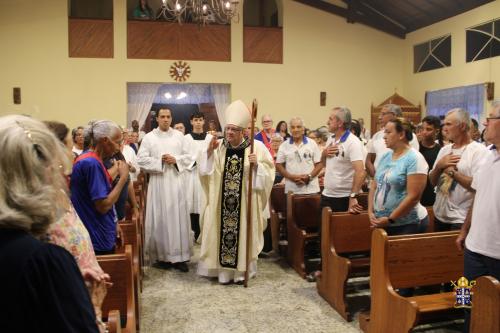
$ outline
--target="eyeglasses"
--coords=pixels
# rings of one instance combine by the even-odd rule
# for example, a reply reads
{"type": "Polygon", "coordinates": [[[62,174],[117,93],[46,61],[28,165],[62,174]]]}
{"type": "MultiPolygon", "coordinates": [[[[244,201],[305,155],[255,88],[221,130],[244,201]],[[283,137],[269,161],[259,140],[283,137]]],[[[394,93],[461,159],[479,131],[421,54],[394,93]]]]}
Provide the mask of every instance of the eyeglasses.
{"type": "Polygon", "coordinates": [[[380,115],[383,116],[391,114],[393,114],[393,113],[389,111],[390,112],[381,112],[380,115]]]}
{"type": "Polygon", "coordinates": [[[500,116],[496,117],[488,117],[487,116],[486,121],[488,124],[490,120],[500,119],[500,116]]]}

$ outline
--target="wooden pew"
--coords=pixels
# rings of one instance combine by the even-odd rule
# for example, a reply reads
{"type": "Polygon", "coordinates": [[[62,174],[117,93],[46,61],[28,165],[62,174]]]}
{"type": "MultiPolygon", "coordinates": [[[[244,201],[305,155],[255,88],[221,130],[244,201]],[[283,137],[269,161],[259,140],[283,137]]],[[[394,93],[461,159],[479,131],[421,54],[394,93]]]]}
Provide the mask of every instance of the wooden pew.
{"type": "Polygon", "coordinates": [[[373,332],[396,333],[409,332],[416,324],[425,322],[440,315],[454,313],[455,296],[453,292],[409,297],[401,297],[395,289],[432,285],[449,282],[463,276],[463,253],[456,248],[455,241],[458,235],[458,231],[395,236],[388,237],[384,229],[375,229],[372,234],[372,244],[370,270],[371,302],[371,310],[368,322],[363,322],[360,318],[360,326],[364,331],[373,332]]]}
{"type": "Polygon", "coordinates": [[[320,194],[294,194],[290,191],[287,196],[287,226],[288,238],[287,261],[303,279],[306,275],[304,256],[306,241],[318,240],[319,236],[318,230],[321,212],[320,207],[320,203],[321,199],[320,194]]]}
{"type": "Polygon", "coordinates": [[[270,197],[270,210],[271,230],[273,250],[277,253],[279,253],[280,230],[282,229],[282,226],[286,226],[286,196],[284,190],[284,184],[278,184],[273,186],[270,197]]]}
{"type": "Polygon", "coordinates": [[[367,210],[368,208],[368,193],[366,192],[362,192],[364,193],[359,193],[358,200],[357,198],[358,204],[362,206],[364,210],[367,210]]]}
{"type": "Polygon", "coordinates": [[[123,253],[127,245],[131,245],[132,249],[133,274],[134,288],[134,294],[136,317],[135,315],[137,328],[138,330],[140,326],[140,291],[142,290],[141,267],[140,249],[141,244],[140,235],[138,234],[136,222],[134,221],[126,221],[120,223],[120,227],[124,238],[123,242],[125,247],[118,247],[116,251],[118,253],[123,253]]]}
{"type": "Polygon", "coordinates": [[[102,306],[102,312],[105,314],[113,310],[119,310],[121,317],[121,328],[124,333],[136,333],[135,301],[133,276],[132,249],[131,245],[126,245],[124,253],[120,253],[109,255],[96,256],[103,271],[109,274],[113,285],[108,290],[102,306]]]}
{"type": "Polygon", "coordinates": [[[120,333],[122,332],[121,328],[120,313],[118,310],[111,310],[108,315],[106,325],[107,323],[107,332],[110,333],[120,333]]]}
{"type": "Polygon", "coordinates": [[[369,254],[371,246],[371,234],[370,221],[366,212],[356,215],[345,213],[332,213],[331,208],[325,207],[322,213],[322,231],[321,238],[322,271],[321,275],[317,280],[317,285],[318,293],[347,321],[351,321],[352,317],[348,309],[346,298],[347,279],[354,277],[368,276],[370,260],[369,254]],[[360,254],[354,258],[352,254],[360,254]]]}
{"type": "Polygon", "coordinates": [[[496,279],[490,276],[481,276],[476,280],[476,284],[473,288],[472,307],[470,333],[500,333],[500,282],[496,279]]]}
{"type": "Polygon", "coordinates": [[[433,207],[431,206],[427,207],[426,208],[428,212],[428,216],[429,222],[428,227],[426,231],[427,232],[433,232],[435,231],[434,216],[433,207]]]}

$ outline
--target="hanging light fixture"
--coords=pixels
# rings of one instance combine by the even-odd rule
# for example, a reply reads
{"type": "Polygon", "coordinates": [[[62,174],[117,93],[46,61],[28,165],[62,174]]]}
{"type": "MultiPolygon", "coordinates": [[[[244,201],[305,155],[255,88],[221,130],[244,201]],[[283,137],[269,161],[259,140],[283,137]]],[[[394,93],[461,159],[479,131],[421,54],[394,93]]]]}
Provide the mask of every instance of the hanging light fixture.
{"type": "Polygon", "coordinates": [[[239,21],[239,17],[238,8],[239,0],[162,0],[162,5],[156,19],[163,19],[170,22],[186,23],[190,22],[199,24],[200,25],[205,25],[209,23],[225,24],[229,24],[232,20],[239,21]]]}

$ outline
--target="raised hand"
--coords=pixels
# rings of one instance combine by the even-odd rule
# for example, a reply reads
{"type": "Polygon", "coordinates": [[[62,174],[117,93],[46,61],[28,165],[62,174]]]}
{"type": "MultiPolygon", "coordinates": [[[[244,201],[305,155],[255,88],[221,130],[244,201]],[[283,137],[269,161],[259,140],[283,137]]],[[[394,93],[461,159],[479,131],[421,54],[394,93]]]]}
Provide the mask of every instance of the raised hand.
{"type": "Polygon", "coordinates": [[[129,167],[127,163],[123,161],[116,161],[116,163],[114,163],[118,165],[118,172],[120,176],[120,178],[127,178],[129,174],[129,167]]]}
{"type": "Polygon", "coordinates": [[[213,136],[211,142],[209,144],[207,152],[209,158],[212,155],[213,151],[219,147],[219,142],[216,136],[213,136]]]}

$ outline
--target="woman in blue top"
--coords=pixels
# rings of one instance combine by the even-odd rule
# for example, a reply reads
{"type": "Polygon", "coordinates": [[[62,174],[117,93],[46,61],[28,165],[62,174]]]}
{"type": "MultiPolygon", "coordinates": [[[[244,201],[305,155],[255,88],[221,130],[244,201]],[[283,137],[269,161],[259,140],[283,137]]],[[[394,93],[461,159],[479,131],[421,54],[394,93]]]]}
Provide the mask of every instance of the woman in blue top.
{"type": "Polygon", "coordinates": [[[416,150],[410,147],[409,143],[412,138],[412,125],[400,118],[388,122],[385,128],[384,140],[389,151],[383,155],[375,173],[375,179],[371,181],[368,211],[372,227],[385,228],[389,235],[393,235],[419,233],[425,231],[428,223],[427,210],[418,203],[426,185],[428,166],[423,156],[416,150]]]}

